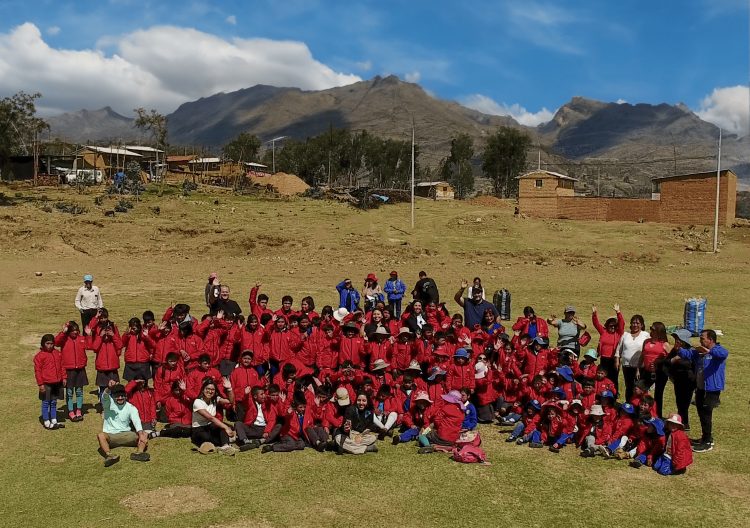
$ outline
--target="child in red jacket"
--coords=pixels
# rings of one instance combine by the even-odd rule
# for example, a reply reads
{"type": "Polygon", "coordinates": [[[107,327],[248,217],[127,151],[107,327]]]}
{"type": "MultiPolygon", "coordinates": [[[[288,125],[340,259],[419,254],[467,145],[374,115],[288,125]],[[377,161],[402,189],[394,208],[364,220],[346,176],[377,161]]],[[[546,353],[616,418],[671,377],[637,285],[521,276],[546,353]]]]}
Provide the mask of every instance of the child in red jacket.
{"type": "Polygon", "coordinates": [[[153,438],[156,427],[156,401],[153,389],[148,386],[147,380],[141,378],[130,381],[125,388],[128,400],[138,411],[144,432],[148,434],[149,438],[153,438]]]}
{"type": "Polygon", "coordinates": [[[668,435],[664,454],[657,459],[653,464],[653,469],[657,471],[660,475],[680,475],[685,473],[688,466],[692,464],[693,460],[691,444],[685,432],[681,416],[675,413],[668,416],[665,422],[668,435]]]}
{"type": "Polygon", "coordinates": [[[35,376],[39,391],[39,398],[42,402],[41,412],[44,429],[55,430],[65,426],[57,422],[57,399],[63,399],[64,377],[62,365],[61,353],[55,349],[54,336],[45,333],[41,340],[40,350],[35,355],[33,360],[35,376]]]}
{"type": "Polygon", "coordinates": [[[634,440],[638,433],[638,427],[636,422],[637,414],[637,410],[629,403],[623,403],[618,410],[618,415],[614,425],[611,441],[608,447],[608,455],[620,459],[624,458],[623,454],[627,445],[634,440]]]}
{"type": "Polygon", "coordinates": [[[433,420],[434,428],[426,434],[419,435],[418,439],[421,446],[417,453],[421,454],[426,454],[434,452],[436,446],[444,448],[453,446],[459,437],[465,415],[462,406],[462,399],[460,391],[450,391],[449,393],[442,396],[444,403],[437,411],[433,420]]]}
{"type": "Polygon", "coordinates": [[[645,434],[641,438],[636,449],[635,459],[630,462],[630,466],[637,469],[644,465],[651,467],[661,456],[664,453],[666,444],[664,426],[664,422],[658,418],[649,417],[642,421],[647,428],[645,434]]]}
{"type": "Polygon", "coordinates": [[[589,415],[589,420],[586,426],[586,432],[583,441],[581,457],[594,457],[598,454],[606,455],[606,449],[611,437],[611,427],[605,419],[606,414],[602,406],[594,404],[590,410],[589,415]]]}
{"type": "Polygon", "coordinates": [[[284,415],[284,422],[281,429],[279,442],[272,445],[268,444],[263,446],[261,452],[266,453],[271,451],[278,452],[287,452],[304,449],[306,444],[305,430],[312,424],[312,419],[309,413],[307,413],[307,401],[303,392],[296,391],[293,396],[290,396],[291,401],[284,415]]]}
{"type": "Polygon", "coordinates": [[[601,365],[597,367],[594,381],[595,385],[595,393],[598,395],[607,390],[608,390],[617,396],[616,384],[608,377],[608,368],[601,365]]]}
{"type": "Polygon", "coordinates": [[[185,395],[186,383],[182,380],[176,380],[171,385],[171,393],[163,400],[161,404],[165,414],[167,425],[154,436],[174,438],[188,438],[191,436],[192,420],[192,400],[185,395]]]}
{"type": "Polygon", "coordinates": [[[65,384],[68,415],[71,421],[76,422],[84,420],[82,412],[84,387],[88,384],[86,369],[87,362],[85,337],[81,335],[78,324],[74,321],[70,321],[64,325],[62,330],[55,338],[55,346],[61,349],[61,363],[66,372],[65,384]]]}
{"type": "Polygon", "coordinates": [[[267,397],[265,389],[259,386],[255,386],[251,390],[250,394],[243,397],[243,405],[246,410],[241,421],[236,421],[234,425],[237,434],[240,451],[245,451],[257,448],[263,444],[271,442],[275,439],[273,432],[277,425],[277,415],[276,406],[267,397]]]}
{"type": "Polygon", "coordinates": [[[536,431],[541,419],[540,413],[542,406],[538,400],[531,400],[526,404],[524,413],[520,420],[516,423],[513,430],[506,440],[506,442],[515,442],[520,445],[531,440],[533,433],[536,431]]]}
{"type": "Polygon", "coordinates": [[[184,370],[183,362],[180,359],[180,355],[176,352],[169,352],[166,356],[164,363],[156,369],[154,377],[154,388],[157,405],[167,399],[172,393],[173,382],[186,380],[186,374],[184,370]]]}
{"type": "Polygon", "coordinates": [[[474,367],[470,362],[470,354],[468,350],[464,348],[459,348],[454,352],[453,359],[453,364],[447,369],[446,382],[448,390],[459,390],[466,388],[473,391],[475,387],[474,367]]]}
{"type": "Polygon", "coordinates": [[[403,427],[406,429],[399,435],[394,435],[393,440],[393,445],[404,442],[408,442],[416,439],[420,434],[424,434],[426,428],[430,426],[434,416],[434,411],[433,402],[429,397],[426,391],[420,391],[414,396],[413,401],[410,405],[408,410],[403,416],[403,427]]]}
{"type": "Polygon", "coordinates": [[[100,401],[104,390],[108,387],[110,379],[119,383],[120,379],[119,374],[120,360],[120,356],[122,345],[120,338],[115,332],[113,326],[104,326],[99,329],[96,335],[92,335],[92,330],[88,328],[85,329],[86,337],[87,347],[96,353],[95,367],[97,372],[96,380],[96,384],[99,388],[99,395],[100,401]]]}

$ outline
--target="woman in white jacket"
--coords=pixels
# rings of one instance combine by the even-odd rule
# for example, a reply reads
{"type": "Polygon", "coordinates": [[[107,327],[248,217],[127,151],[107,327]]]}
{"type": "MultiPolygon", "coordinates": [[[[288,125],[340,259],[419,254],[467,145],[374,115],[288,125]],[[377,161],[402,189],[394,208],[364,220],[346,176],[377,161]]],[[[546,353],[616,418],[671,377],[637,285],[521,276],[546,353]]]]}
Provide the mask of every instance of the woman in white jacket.
{"type": "Polygon", "coordinates": [[[615,362],[616,368],[622,369],[626,390],[625,395],[625,402],[630,401],[637,378],[639,363],[644,342],[650,338],[650,334],[645,330],[645,323],[644,319],[641,315],[637,314],[631,317],[630,324],[630,331],[623,334],[616,349],[615,356],[615,362]]]}

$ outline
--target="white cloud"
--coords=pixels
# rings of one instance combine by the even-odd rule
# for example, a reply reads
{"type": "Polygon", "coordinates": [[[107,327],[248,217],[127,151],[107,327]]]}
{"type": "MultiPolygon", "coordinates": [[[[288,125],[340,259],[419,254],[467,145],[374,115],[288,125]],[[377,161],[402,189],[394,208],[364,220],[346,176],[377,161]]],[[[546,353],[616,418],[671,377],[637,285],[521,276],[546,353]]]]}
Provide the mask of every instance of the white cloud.
{"type": "Polygon", "coordinates": [[[622,104],[626,104],[627,102],[628,101],[622,98],[618,98],[620,99],[617,99],[616,104],[620,105],[622,104]]]}
{"type": "Polygon", "coordinates": [[[418,71],[413,71],[405,74],[405,78],[406,82],[413,83],[417,83],[420,81],[421,77],[421,73],[418,71]]]}
{"type": "Polygon", "coordinates": [[[546,108],[543,108],[537,112],[530,112],[525,108],[517,104],[507,105],[504,103],[499,103],[489,97],[479,94],[474,94],[464,98],[459,102],[467,107],[488,114],[493,115],[510,116],[522,125],[531,126],[533,127],[550,121],[554,117],[554,112],[550,111],[546,108]]]}
{"type": "Polygon", "coordinates": [[[356,75],[341,73],[314,59],[308,47],[302,42],[261,39],[225,39],[192,29],[169,26],[155,26],[106,41],[116,51],[110,54],[96,49],[76,50],[52,48],[44,41],[38,27],[31,23],[26,23],[6,33],[0,33],[0,93],[14,93],[20,90],[43,93],[39,106],[53,112],[98,108],[108,105],[123,113],[129,113],[132,108],[140,106],[171,112],[181,103],[223,91],[231,91],[259,84],[296,87],[316,90],[349,84],[362,80],[356,75]]]}
{"type": "Polygon", "coordinates": [[[230,15],[225,18],[226,23],[227,23],[231,25],[236,25],[237,23],[237,19],[235,15],[230,15]]]}
{"type": "Polygon", "coordinates": [[[696,113],[700,118],[714,124],[731,133],[736,134],[741,137],[750,133],[750,87],[739,86],[717,88],[700,102],[700,108],[696,113]]]}
{"type": "Polygon", "coordinates": [[[364,60],[366,61],[355,62],[355,67],[363,71],[369,71],[373,68],[373,64],[371,60],[364,60]]]}
{"type": "Polygon", "coordinates": [[[54,25],[47,28],[46,33],[51,36],[55,36],[59,34],[61,32],[61,28],[58,26],[54,25]]]}

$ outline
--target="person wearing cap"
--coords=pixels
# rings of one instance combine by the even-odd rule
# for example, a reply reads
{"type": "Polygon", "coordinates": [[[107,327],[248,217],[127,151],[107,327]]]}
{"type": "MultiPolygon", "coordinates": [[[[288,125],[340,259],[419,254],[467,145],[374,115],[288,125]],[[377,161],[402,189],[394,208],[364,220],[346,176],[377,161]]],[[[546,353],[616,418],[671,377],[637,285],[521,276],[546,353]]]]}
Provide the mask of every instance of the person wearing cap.
{"type": "Polygon", "coordinates": [[[510,443],[514,442],[519,446],[531,440],[533,434],[537,429],[541,420],[540,412],[542,408],[542,404],[537,400],[533,399],[528,401],[525,406],[523,414],[515,424],[513,429],[509,436],[505,440],[510,443]]]}
{"type": "Polygon", "coordinates": [[[692,360],[684,358],[679,354],[682,349],[689,350],[691,346],[692,333],[688,330],[684,329],[680,329],[670,335],[674,340],[674,344],[666,359],[668,369],[669,377],[672,382],[677,410],[682,419],[683,427],[686,432],[690,430],[690,426],[689,411],[695,390],[695,375],[692,360]]]}
{"type": "Polygon", "coordinates": [[[413,400],[408,410],[403,416],[403,432],[399,435],[394,435],[393,440],[393,445],[400,443],[416,440],[419,435],[426,434],[429,427],[434,417],[435,406],[426,391],[419,391],[414,395],[413,400]]]}
{"type": "Polygon", "coordinates": [[[395,318],[399,319],[401,315],[402,300],[406,291],[406,286],[404,282],[399,279],[397,271],[390,271],[390,275],[385,284],[383,290],[386,295],[391,310],[395,318]]]}
{"type": "Polygon", "coordinates": [[[578,340],[581,331],[586,329],[587,325],[578,319],[576,315],[576,308],[572,305],[567,305],[564,309],[564,318],[558,319],[556,315],[552,315],[547,319],[547,323],[557,328],[558,332],[557,348],[561,349],[572,349],[577,356],[580,350],[580,346],[578,340]]]}
{"type": "Polygon", "coordinates": [[[631,317],[629,331],[624,333],[621,338],[615,351],[615,367],[617,370],[622,369],[623,376],[625,384],[625,400],[630,401],[638,374],[638,369],[640,362],[640,358],[645,341],[651,336],[645,329],[645,322],[643,317],[639,314],[635,314],[631,317]]]}
{"type": "Polygon", "coordinates": [[[468,350],[464,348],[458,348],[453,355],[453,362],[447,370],[446,379],[446,385],[449,390],[459,390],[466,388],[473,391],[476,381],[474,376],[475,372],[474,366],[470,361],[470,354],[468,350]]]}
{"type": "Polygon", "coordinates": [[[460,435],[465,415],[463,410],[461,393],[458,391],[451,391],[441,396],[444,403],[436,411],[433,421],[433,427],[428,433],[419,435],[418,440],[421,447],[418,451],[419,454],[426,454],[434,452],[436,446],[449,448],[453,446],[460,435]]]}
{"type": "Polygon", "coordinates": [[[353,287],[351,279],[346,278],[335,286],[339,294],[339,308],[345,308],[350,313],[358,310],[361,296],[359,292],[353,287]]]}
{"type": "Polygon", "coordinates": [[[680,349],[680,357],[692,361],[696,382],[695,402],[701,426],[702,434],[700,440],[693,447],[694,452],[706,452],[712,450],[714,445],[714,440],[712,432],[712,421],[713,411],[720,403],[720,394],[725,388],[725,373],[726,361],[729,353],[727,349],[717,342],[717,335],[715,331],[710,329],[705,329],[700,334],[700,345],[691,349],[680,349]]]}
{"type": "Polygon", "coordinates": [[[625,322],[618,303],[613,306],[616,313],[616,317],[609,317],[602,326],[596,306],[592,306],[592,323],[600,336],[596,351],[600,358],[600,365],[602,365],[607,369],[608,375],[615,385],[616,390],[618,387],[619,369],[615,365],[615,351],[625,330],[625,322]]]}
{"type": "Polygon", "coordinates": [[[685,432],[682,420],[679,414],[674,413],[669,415],[665,421],[665,427],[667,431],[667,436],[664,454],[653,463],[653,469],[661,475],[667,476],[684,474],[693,461],[692,451],[690,441],[685,432]]]}
{"type": "Polygon", "coordinates": [[[207,308],[210,310],[211,308],[219,297],[221,284],[216,271],[209,274],[207,283],[205,287],[205,300],[207,308]]]}
{"type": "Polygon", "coordinates": [[[454,300],[464,311],[464,323],[467,327],[472,328],[476,325],[481,325],[485,324],[485,312],[490,311],[493,315],[496,322],[501,324],[497,308],[491,303],[482,298],[483,290],[479,287],[472,288],[472,297],[468,299],[464,299],[463,295],[468,286],[468,282],[464,279],[461,283],[461,286],[454,296],[454,300]]]}
{"type": "Polygon", "coordinates": [[[79,288],[74,301],[75,307],[79,310],[81,317],[82,328],[87,327],[92,318],[96,316],[99,309],[105,307],[98,286],[93,285],[93,277],[90,273],[83,276],[83,285],[79,288]]]}
{"type": "Polygon", "coordinates": [[[578,366],[578,371],[577,375],[578,379],[582,381],[585,379],[592,380],[596,379],[597,364],[596,363],[598,356],[596,349],[589,349],[584,354],[582,360],[578,366]]]}
{"type": "Polygon", "coordinates": [[[369,273],[365,278],[361,296],[364,298],[364,306],[365,312],[369,312],[375,307],[376,303],[384,301],[384,296],[377,277],[374,273],[369,273]]]}
{"type": "Polygon", "coordinates": [[[125,387],[111,379],[102,396],[103,418],[103,425],[102,432],[97,434],[100,454],[104,457],[104,466],[108,467],[118,462],[120,457],[111,453],[112,448],[123,447],[135,447],[136,451],[130,455],[131,460],[144,462],[150,460],[150,455],[146,452],[148,445],[148,438],[142,427],[141,421],[137,409],[128,402],[125,387]]]}
{"type": "Polygon", "coordinates": [[[599,454],[606,454],[606,446],[610,443],[612,430],[610,425],[605,419],[605,412],[601,405],[594,405],[590,408],[589,417],[586,427],[586,432],[583,440],[581,457],[593,457],[599,454]]]}
{"type": "Polygon", "coordinates": [[[389,333],[384,327],[380,326],[371,334],[369,334],[366,346],[366,352],[369,357],[369,364],[370,370],[374,370],[374,365],[380,361],[384,364],[391,360],[393,352],[389,333]]]}
{"type": "Polygon", "coordinates": [[[664,423],[661,419],[653,417],[641,419],[646,428],[645,434],[640,437],[639,442],[635,450],[635,455],[630,463],[630,467],[639,468],[644,465],[652,467],[654,462],[663,454],[666,446],[664,423]]]}
{"type": "Polygon", "coordinates": [[[613,456],[622,460],[625,446],[629,443],[632,443],[639,433],[637,420],[637,410],[631,403],[623,403],[619,408],[610,442],[607,448],[607,454],[609,457],[613,456]]]}

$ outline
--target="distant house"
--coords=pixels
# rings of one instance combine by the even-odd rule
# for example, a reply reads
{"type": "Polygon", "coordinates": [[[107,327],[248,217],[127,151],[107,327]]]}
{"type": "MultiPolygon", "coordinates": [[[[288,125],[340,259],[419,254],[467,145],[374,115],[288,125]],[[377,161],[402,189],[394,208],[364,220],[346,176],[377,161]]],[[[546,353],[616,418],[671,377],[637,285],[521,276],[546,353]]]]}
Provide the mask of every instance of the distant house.
{"type": "Polygon", "coordinates": [[[195,155],[186,155],[182,156],[178,155],[172,155],[167,157],[168,170],[172,172],[188,172],[190,169],[189,163],[194,160],[198,157],[195,155]]]}
{"type": "Polygon", "coordinates": [[[217,157],[203,157],[199,158],[196,158],[188,162],[191,172],[197,173],[208,172],[217,172],[221,170],[222,160],[217,157]]]}
{"type": "Polygon", "coordinates": [[[137,153],[141,155],[143,159],[147,161],[156,160],[158,156],[160,161],[163,161],[163,151],[155,148],[146,146],[131,145],[127,145],[123,147],[123,148],[129,151],[137,153]]]}
{"type": "MultiPolygon", "coordinates": [[[[535,170],[519,176],[519,212],[533,217],[586,220],[619,221],[639,221],[709,225],[714,223],[717,175],[715,171],[689,174],[658,177],[652,180],[653,188],[651,198],[612,198],[577,196],[574,189],[576,179],[562,174],[544,170],[535,170]]],[[[731,170],[723,170],[720,176],[720,225],[731,225],[735,218],[737,177],[731,170]]]]}
{"type": "Polygon", "coordinates": [[[415,189],[415,194],[418,196],[432,198],[436,200],[453,200],[455,195],[453,187],[447,182],[439,181],[433,182],[421,182],[416,184],[415,189]]]}

